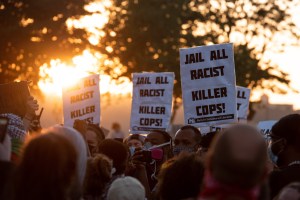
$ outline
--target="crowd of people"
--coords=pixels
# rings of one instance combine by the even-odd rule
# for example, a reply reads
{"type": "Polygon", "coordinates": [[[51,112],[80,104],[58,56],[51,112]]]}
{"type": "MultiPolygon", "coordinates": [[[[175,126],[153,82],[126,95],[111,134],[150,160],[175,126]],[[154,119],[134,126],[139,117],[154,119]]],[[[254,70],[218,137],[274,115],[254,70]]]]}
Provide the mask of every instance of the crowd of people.
{"type": "Polygon", "coordinates": [[[125,138],[118,125],[113,126],[114,134],[105,134],[99,126],[94,124],[88,124],[84,121],[76,120],[73,127],[68,127],[61,124],[42,129],[35,120],[34,111],[38,109],[38,103],[31,97],[28,101],[28,111],[23,117],[10,113],[0,114],[0,116],[8,119],[4,140],[0,144],[0,199],[6,200],[74,200],[143,200],[148,199],[173,200],[192,199],[205,200],[293,200],[300,199],[300,114],[291,114],[283,117],[273,126],[270,134],[267,139],[254,127],[243,124],[236,124],[222,131],[203,134],[200,129],[190,125],[183,126],[178,130],[173,139],[167,131],[151,131],[147,134],[132,134],[125,138]]]}

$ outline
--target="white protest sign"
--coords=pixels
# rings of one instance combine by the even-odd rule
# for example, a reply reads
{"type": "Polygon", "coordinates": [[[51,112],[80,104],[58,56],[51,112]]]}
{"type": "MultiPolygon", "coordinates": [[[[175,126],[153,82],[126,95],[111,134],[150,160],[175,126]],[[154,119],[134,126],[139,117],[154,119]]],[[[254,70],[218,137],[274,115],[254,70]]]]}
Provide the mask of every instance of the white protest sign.
{"type": "Polygon", "coordinates": [[[229,43],[230,44],[223,44],[180,49],[180,60],[181,80],[184,110],[185,124],[188,124],[196,126],[210,126],[220,124],[225,124],[235,122],[237,117],[236,91],[234,59],[233,44],[229,43]]]}
{"type": "Polygon", "coordinates": [[[100,124],[100,103],[99,80],[99,75],[97,74],[83,78],[76,82],[76,84],[71,87],[63,87],[63,107],[64,121],[64,125],[73,127],[73,124],[76,119],[86,120],[89,123],[100,124]]]}
{"type": "Polygon", "coordinates": [[[238,86],[236,87],[237,93],[237,113],[239,121],[241,119],[247,120],[247,116],[249,105],[250,93],[250,89],[244,87],[238,86]]]}
{"type": "Polygon", "coordinates": [[[275,120],[270,120],[266,121],[260,121],[257,126],[260,131],[266,140],[267,138],[268,140],[268,135],[270,134],[272,127],[277,121],[275,120]]]}
{"type": "Polygon", "coordinates": [[[221,125],[213,126],[211,127],[211,131],[222,131],[229,128],[233,125],[235,124],[223,124],[221,125]]]}
{"type": "Polygon", "coordinates": [[[131,123],[130,125],[132,133],[147,133],[152,130],[166,130],[169,125],[171,116],[173,91],[174,77],[174,73],[168,72],[162,73],[133,73],[133,88],[131,118],[131,123]]]}

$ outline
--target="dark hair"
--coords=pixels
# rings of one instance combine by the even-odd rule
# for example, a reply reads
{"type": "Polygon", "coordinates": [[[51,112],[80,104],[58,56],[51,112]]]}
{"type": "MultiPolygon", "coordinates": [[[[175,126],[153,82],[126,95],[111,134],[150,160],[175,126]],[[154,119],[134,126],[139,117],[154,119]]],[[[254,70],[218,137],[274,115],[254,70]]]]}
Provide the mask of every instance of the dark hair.
{"type": "Polygon", "coordinates": [[[106,185],[110,180],[111,178],[112,162],[108,157],[103,154],[96,154],[95,156],[88,159],[87,164],[86,174],[84,182],[84,196],[88,197],[91,196],[95,198],[100,197],[104,190],[106,185]]]}
{"type": "Polygon", "coordinates": [[[101,128],[97,125],[95,124],[88,124],[88,125],[87,129],[95,132],[98,138],[98,140],[102,140],[105,139],[105,135],[101,128]]]}
{"type": "Polygon", "coordinates": [[[194,138],[197,144],[200,144],[201,142],[202,136],[200,130],[196,127],[189,125],[184,125],[186,126],[182,126],[179,130],[191,130],[195,133],[195,137],[194,138]]]}
{"type": "Polygon", "coordinates": [[[52,200],[57,200],[67,199],[69,196],[68,192],[76,174],[76,167],[77,155],[74,146],[64,137],[57,134],[50,133],[48,134],[41,135],[31,140],[26,146],[22,155],[20,164],[17,169],[15,184],[15,199],[30,199],[35,200],[39,199],[52,200]]]}
{"type": "Polygon", "coordinates": [[[154,130],[150,132],[153,133],[158,133],[162,135],[164,139],[164,142],[167,142],[172,141],[172,137],[170,136],[168,132],[160,130],[154,130]]]}
{"type": "Polygon", "coordinates": [[[281,138],[285,138],[286,139],[288,144],[294,144],[292,145],[300,146],[300,115],[298,114],[291,114],[281,118],[278,122],[274,124],[271,130],[273,135],[277,136],[281,138]]]}
{"type": "Polygon", "coordinates": [[[208,149],[210,146],[213,140],[218,132],[217,131],[213,131],[211,132],[210,132],[206,134],[203,135],[201,141],[201,146],[208,149]]]}
{"type": "Polygon", "coordinates": [[[168,200],[173,200],[191,198],[191,197],[196,198],[199,193],[203,178],[204,174],[204,168],[202,163],[199,157],[195,154],[184,154],[184,153],[179,156],[175,158],[171,162],[167,162],[167,167],[163,166],[159,174],[158,183],[158,195],[161,199],[168,200]]]}
{"type": "Polygon", "coordinates": [[[145,137],[139,134],[133,134],[129,136],[123,141],[126,142],[127,142],[133,139],[141,141],[142,144],[144,144],[145,137]]]}
{"type": "Polygon", "coordinates": [[[101,153],[107,156],[111,159],[113,160],[113,166],[114,166],[116,170],[115,175],[122,174],[124,173],[128,156],[128,148],[122,143],[112,139],[106,139],[102,141],[99,146],[99,153],[101,153]]]}

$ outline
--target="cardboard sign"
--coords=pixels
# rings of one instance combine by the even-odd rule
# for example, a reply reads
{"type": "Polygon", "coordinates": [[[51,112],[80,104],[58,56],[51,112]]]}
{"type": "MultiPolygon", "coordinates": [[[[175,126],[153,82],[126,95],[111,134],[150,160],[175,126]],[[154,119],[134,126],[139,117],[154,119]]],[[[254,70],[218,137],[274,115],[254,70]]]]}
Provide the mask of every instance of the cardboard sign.
{"type": "Polygon", "coordinates": [[[240,119],[247,120],[247,117],[249,105],[250,93],[250,89],[243,87],[238,86],[236,87],[237,93],[237,113],[239,121],[240,119]]]}
{"type": "Polygon", "coordinates": [[[267,140],[269,139],[269,135],[271,132],[272,126],[278,121],[274,120],[269,120],[267,121],[260,121],[257,126],[259,130],[260,130],[265,139],[267,140]]]}
{"type": "Polygon", "coordinates": [[[190,48],[180,49],[180,58],[181,80],[183,100],[184,107],[185,123],[196,126],[210,126],[220,124],[225,124],[235,122],[237,117],[237,113],[236,94],[235,73],[234,61],[233,44],[222,44],[218,45],[204,46],[190,48]]]}
{"type": "Polygon", "coordinates": [[[201,127],[200,130],[202,134],[207,134],[207,133],[216,131],[218,132],[223,131],[229,128],[233,125],[235,124],[221,124],[223,125],[219,125],[207,127],[201,127]]]}
{"type": "Polygon", "coordinates": [[[173,91],[174,79],[174,73],[168,72],[162,73],[133,73],[133,88],[131,118],[131,125],[130,125],[132,133],[148,133],[153,130],[166,130],[169,126],[171,115],[173,91]]]}
{"type": "Polygon", "coordinates": [[[63,105],[64,121],[64,125],[73,127],[73,124],[76,119],[85,120],[87,123],[100,124],[100,101],[99,80],[99,76],[98,74],[92,75],[79,80],[76,84],[71,87],[63,87],[63,105]]]}
{"type": "Polygon", "coordinates": [[[24,117],[26,113],[27,103],[28,98],[30,94],[27,82],[26,81],[23,81],[19,82],[15,82],[4,84],[0,84],[0,113],[12,113],[21,117],[24,117]]]}

